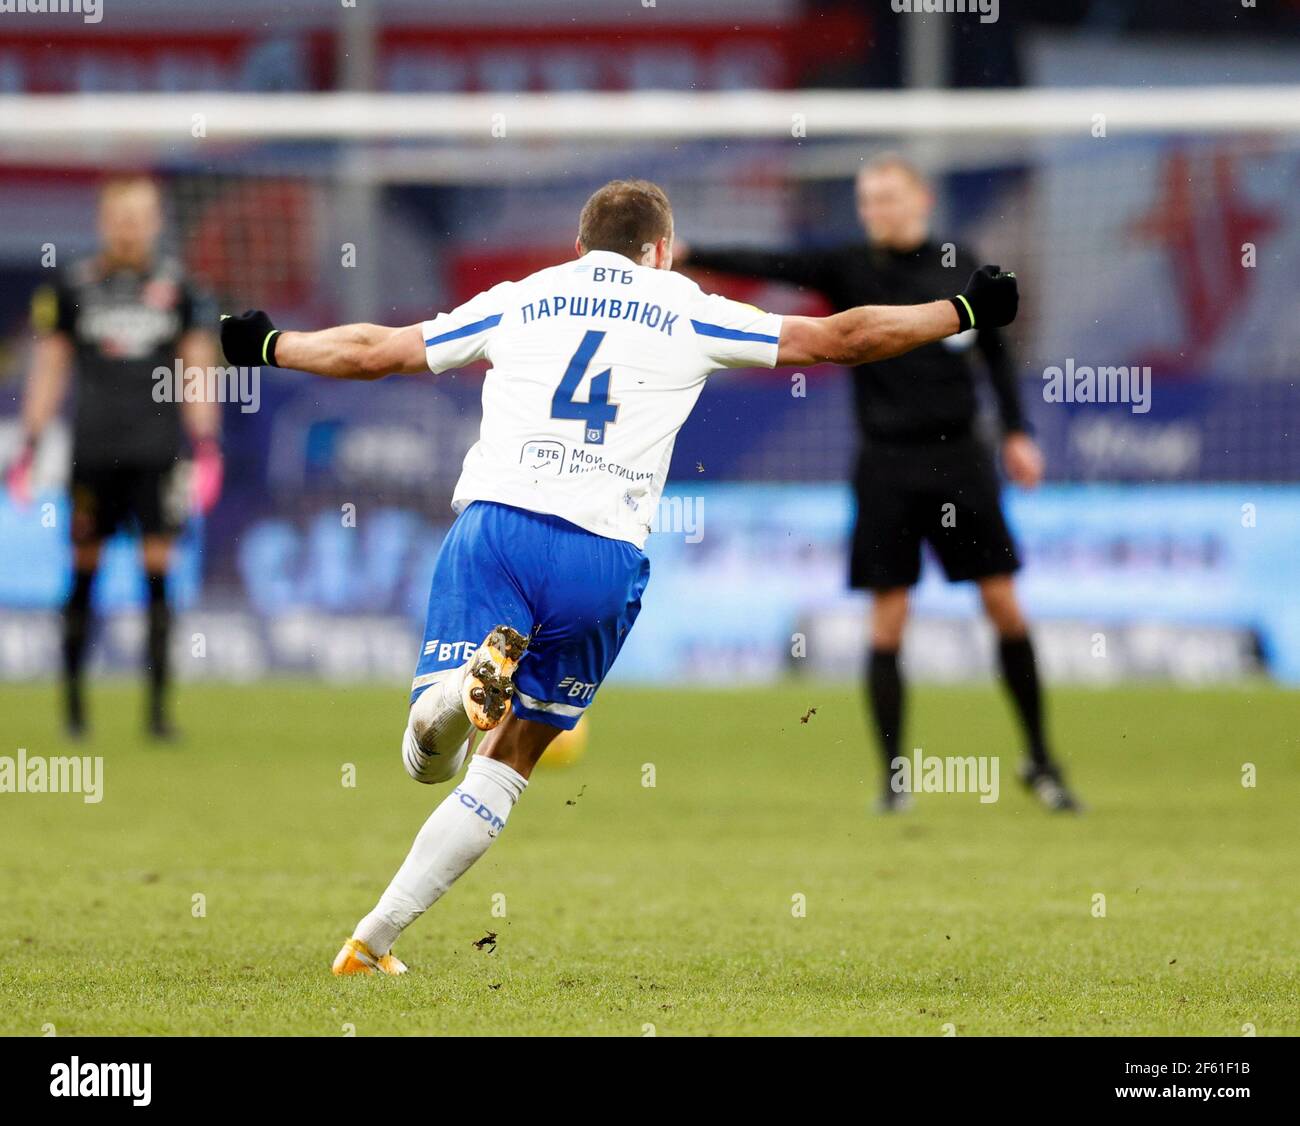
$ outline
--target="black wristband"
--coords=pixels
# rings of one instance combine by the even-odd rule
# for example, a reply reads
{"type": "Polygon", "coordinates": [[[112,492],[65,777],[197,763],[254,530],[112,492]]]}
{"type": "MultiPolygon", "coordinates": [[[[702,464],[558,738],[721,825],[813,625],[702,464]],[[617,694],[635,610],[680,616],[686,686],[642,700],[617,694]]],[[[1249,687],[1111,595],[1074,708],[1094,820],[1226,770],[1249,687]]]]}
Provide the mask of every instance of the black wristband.
{"type": "Polygon", "coordinates": [[[248,310],[238,316],[224,315],[220,322],[220,336],[222,348],[228,361],[238,366],[276,365],[276,354],[279,332],[263,310],[248,310]]]}
{"type": "Polygon", "coordinates": [[[959,320],[959,331],[966,331],[974,326],[974,312],[968,301],[964,295],[959,295],[950,299],[957,312],[959,320]]]}

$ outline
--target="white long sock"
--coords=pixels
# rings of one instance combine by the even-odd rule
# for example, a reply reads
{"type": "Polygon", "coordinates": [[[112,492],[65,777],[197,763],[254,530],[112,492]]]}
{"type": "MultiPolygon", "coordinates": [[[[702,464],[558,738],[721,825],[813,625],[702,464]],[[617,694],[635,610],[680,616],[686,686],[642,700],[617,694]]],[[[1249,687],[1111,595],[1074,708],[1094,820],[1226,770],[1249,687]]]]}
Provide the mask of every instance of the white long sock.
{"type": "Polygon", "coordinates": [[[461,691],[464,670],[464,666],[438,675],[411,707],[403,738],[402,753],[403,765],[412,778],[422,783],[431,784],[447,781],[458,773],[468,752],[468,740],[471,724],[464,708],[461,691]]]}
{"type": "Polygon", "coordinates": [[[487,849],[506,824],[510,811],[528,784],[510,765],[476,754],[461,784],[434,810],[418,834],[408,856],[372,912],[359,923],[354,934],[376,955],[388,953],[400,932],[439,899],[487,849]]]}

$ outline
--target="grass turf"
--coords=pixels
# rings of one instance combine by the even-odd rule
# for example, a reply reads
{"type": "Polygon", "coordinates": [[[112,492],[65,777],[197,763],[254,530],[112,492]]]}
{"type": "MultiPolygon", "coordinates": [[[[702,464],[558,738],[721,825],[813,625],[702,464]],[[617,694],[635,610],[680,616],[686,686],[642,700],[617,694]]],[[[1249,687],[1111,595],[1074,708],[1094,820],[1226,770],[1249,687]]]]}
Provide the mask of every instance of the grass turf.
{"type": "MultiPolygon", "coordinates": [[[[912,696],[912,743],[935,755],[1001,754],[1001,800],[981,805],[973,795],[922,795],[913,814],[889,819],[867,815],[877,780],[854,690],[794,683],[759,691],[604,690],[592,715],[590,746],[576,766],[539,770],[501,840],[396,946],[413,971],[404,978],[331,978],[327,963],[392,874],[431,806],[449,791],[411,784],[397,761],[404,691],[272,682],[249,687],[186,687],[178,711],[188,739],[176,749],[151,749],[138,738],[139,696],[134,684],[97,685],[91,697],[95,735],[77,753],[105,756],[104,801],[86,805],[78,795],[0,794],[0,1033],[38,1035],[48,1022],[61,1034],[696,1034],[1046,1034],[1188,1034],[1299,1034],[1296,695],[1268,688],[1193,692],[1162,688],[1052,693],[1056,740],[1090,812],[1079,818],[1046,815],[1014,784],[1015,728],[994,688],[921,688],[912,696]],[[1258,786],[1242,787],[1245,762],[1256,764],[1258,786]],[[490,930],[498,935],[494,953],[473,945],[490,930]]],[[[0,755],[68,753],[57,734],[55,695],[49,687],[0,687],[0,755]]]]}

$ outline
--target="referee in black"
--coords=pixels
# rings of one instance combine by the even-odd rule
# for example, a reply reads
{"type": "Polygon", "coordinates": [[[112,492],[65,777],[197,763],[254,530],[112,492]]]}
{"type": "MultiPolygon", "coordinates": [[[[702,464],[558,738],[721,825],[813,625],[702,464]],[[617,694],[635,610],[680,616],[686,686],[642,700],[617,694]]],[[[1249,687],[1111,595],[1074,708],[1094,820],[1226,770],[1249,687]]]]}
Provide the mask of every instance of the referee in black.
{"type": "MultiPolygon", "coordinates": [[[[1003,430],[1002,461],[1008,477],[1023,488],[1035,488],[1044,471],[1040,451],[1026,430],[1010,355],[1000,330],[974,325],[971,330],[896,358],[855,368],[852,377],[860,450],[854,480],[857,511],[852,543],[850,584],[872,592],[871,641],[866,690],[886,768],[881,811],[904,809],[911,798],[889,786],[893,760],[906,752],[902,736],[905,691],[897,662],[912,588],[919,578],[922,542],[929,542],[951,582],[974,581],[999,639],[1000,668],[1024,732],[1028,758],[1020,776],[1049,809],[1065,811],[1078,808],[1045,738],[1040,684],[1027,624],[1016,595],[1013,576],[1021,564],[1000,505],[1000,485],[991,453],[975,435],[976,399],[971,351],[979,351],[995,391],[1003,430]]],[[[941,246],[928,232],[934,194],[919,169],[897,154],[883,154],[865,164],[856,181],[857,206],[868,241],[828,250],[772,252],[675,246],[675,258],[688,266],[778,280],[820,291],[839,311],[863,304],[925,302],[951,291],[953,277],[966,277],[979,263],[965,250],[941,246]]]]}
{"type": "Polygon", "coordinates": [[[147,589],[147,732],[162,740],[174,735],[167,708],[169,614],[166,585],[174,538],[193,506],[210,509],[220,492],[219,406],[211,402],[174,402],[175,394],[159,394],[155,370],[177,364],[210,368],[216,357],[215,338],[207,328],[216,318],[183,275],[178,264],[156,253],[164,219],[158,185],[144,176],[126,176],[108,181],[101,191],[98,216],[101,245],[98,255],[74,264],[33,296],[33,318],[36,340],[23,409],[24,443],[6,478],[10,492],[21,501],[30,499],[31,470],[40,436],[58,411],[70,383],[75,383],[71,476],[73,576],[63,615],[63,667],[67,732],[76,739],[87,729],[81,677],[89,636],[92,587],[104,542],[123,526],[132,525],[140,532],[147,589]],[[180,471],[186,433],[193,453],[192,474],[180,471]]]}

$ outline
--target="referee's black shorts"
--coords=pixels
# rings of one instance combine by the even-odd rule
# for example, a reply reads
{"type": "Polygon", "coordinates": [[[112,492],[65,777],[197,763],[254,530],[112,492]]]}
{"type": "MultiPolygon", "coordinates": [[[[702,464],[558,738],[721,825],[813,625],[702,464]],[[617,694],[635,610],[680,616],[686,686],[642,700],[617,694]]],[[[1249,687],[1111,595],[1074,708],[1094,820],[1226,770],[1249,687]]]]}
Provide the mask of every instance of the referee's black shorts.
{"type": "Polygon", "coordinates": [[[180,463],[146,464],[88,464],[74,457],[71,485],[72,513],[72,540],[78,544],[97,543],[109,538],[120,528],[131,525],[143,536],[173,536],[179,533],[188,514],[187,478],[180,463]]]}
{"type": "Polygon", "coordinates": [[[977,437],[969,436],[952,441],[915,443],[869,442],[860,453],[855,476],[856,516],[851,548],[850,585],[857,589],[883,589],[914,586],[920,575],[923,542],[930,545],[950,582],[968,581],[1016,572],[1021,564],[1001,507],[999,483],[991,452],[977,437]]]}

